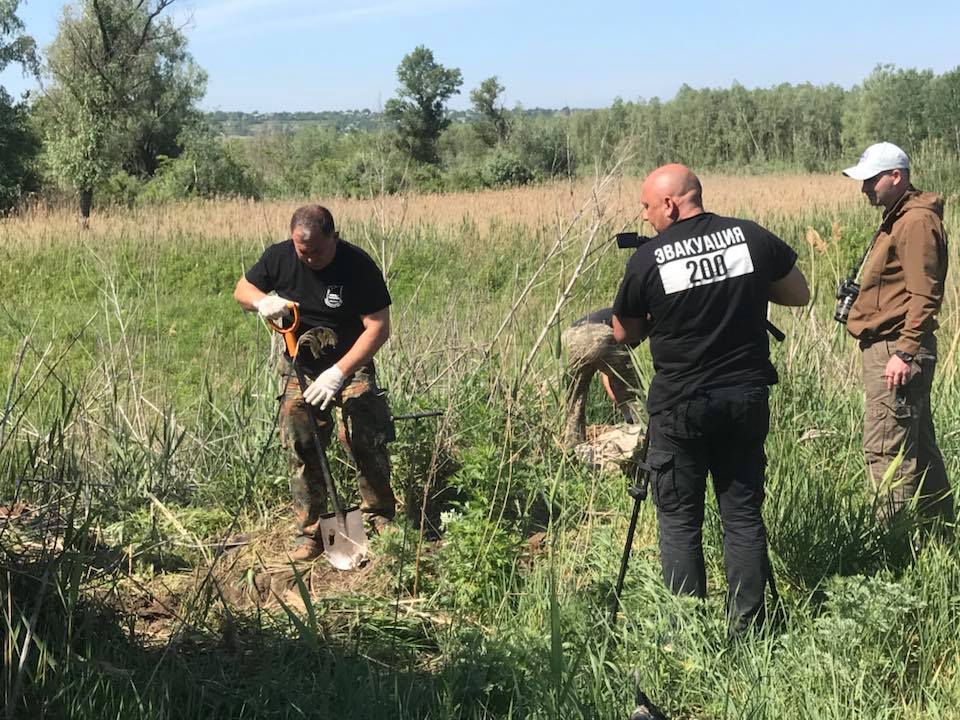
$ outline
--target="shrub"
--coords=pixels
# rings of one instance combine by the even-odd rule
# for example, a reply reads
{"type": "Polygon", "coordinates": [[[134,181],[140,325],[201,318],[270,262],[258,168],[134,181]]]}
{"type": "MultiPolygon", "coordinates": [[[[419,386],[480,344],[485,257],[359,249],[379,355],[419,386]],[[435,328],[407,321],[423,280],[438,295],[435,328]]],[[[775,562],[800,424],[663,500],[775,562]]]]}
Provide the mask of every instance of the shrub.
{"type": "Polygon", "coordinates": [[[160,157],[161,166],[153,179],[147,183],[141,196],[144,201],[161,201],[194,197],[210,198],[215,197],[239,197],[259,199],[262,195],[262,183],[231,146],[223,142],[206,129],[193,129],[182,134],[180,139],[184,146],[184,152],[175,159],[160,157]]]}
{"type": "Polygon", "coordinates": [[[482,173],[484,184],[488,186],[518,186],[530,183],[534,178],[530,169],[524,164],[516,153],[510,151],[497,149],[486,161],[482,173]]]}
{"type": "Polygon", "coordinates": [[[445,600],[457,607],[492,606],[491,593],[498,596],[512,586],[515,580],[514,572],[521,548],[518,536],[507,527],[507,523],[489,519],[486,509],[469,502],[463,505],[460,512],[443,513],[444,542],[438,554],[438,581],[441,594],[445,600]]]}

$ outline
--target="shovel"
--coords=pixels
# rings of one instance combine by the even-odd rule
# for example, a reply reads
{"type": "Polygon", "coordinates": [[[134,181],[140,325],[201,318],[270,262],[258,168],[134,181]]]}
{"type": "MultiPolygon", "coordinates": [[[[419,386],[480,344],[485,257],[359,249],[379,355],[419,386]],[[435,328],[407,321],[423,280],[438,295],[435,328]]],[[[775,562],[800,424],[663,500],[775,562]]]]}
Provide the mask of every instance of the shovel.
{"type": "MultiPolygon", "coordinates": [[[[319,520],[320,536],[326,558],[337,570],[352,570],[362,565],[368,555],[368,541],[363,525],[362,511],[356,506],[344,509],[336,490],[326,453],[318,432],[318,423],[314,407],[309,403],[305,403],[327,493],[333,507],[333,512],[321,515],[319,520]]],[[[297,304],[289,303],[293,318],[289,327],[284,327],[271,321],[267,321],[272,329],[282,334],[296,374],[301,393],[306,391],[307,385],[301,364],[297,356],[298,347],[295,333],[300,323],[299,310],[297,304]]]]}

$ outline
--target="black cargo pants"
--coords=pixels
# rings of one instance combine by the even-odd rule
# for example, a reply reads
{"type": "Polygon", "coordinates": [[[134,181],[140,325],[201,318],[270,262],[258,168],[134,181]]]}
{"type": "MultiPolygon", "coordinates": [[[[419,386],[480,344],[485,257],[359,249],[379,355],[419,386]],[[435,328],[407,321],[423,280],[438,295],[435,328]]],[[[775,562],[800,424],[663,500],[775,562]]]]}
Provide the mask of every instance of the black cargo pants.
{"type": "Polygon", "coordinates": [[[651,466],[652,498],[657,509],[661,563],[665,583],[674,593],[706,597],[706,580],[702,541],[706,475],[711,474],[723,529],[723,553],[728,586],[728,614],[734,633],[764,621],[764,590],[768,575],[767,537],[760,510],[764,497],[765,462],[764,443],[769,427],[768,389],[764,386],[741,386],[706,390],[650,417],[650,439],[648,459],[651,466]]]}

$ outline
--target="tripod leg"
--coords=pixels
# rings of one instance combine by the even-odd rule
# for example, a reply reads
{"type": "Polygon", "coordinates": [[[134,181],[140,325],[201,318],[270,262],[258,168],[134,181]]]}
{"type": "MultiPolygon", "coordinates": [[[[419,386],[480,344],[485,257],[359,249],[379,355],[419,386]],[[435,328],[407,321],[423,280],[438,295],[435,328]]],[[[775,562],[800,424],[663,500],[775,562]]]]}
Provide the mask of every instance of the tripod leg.
{"type": "Polygon", "coordinates": [[[614,624],[619,608],[620,598],[624,584],[636,528],[638,520],[642,499],[639,495],[634,499],[634,505],[623,551],[619,573],[614,591],[610,616],[610,624],[614,624]]]}

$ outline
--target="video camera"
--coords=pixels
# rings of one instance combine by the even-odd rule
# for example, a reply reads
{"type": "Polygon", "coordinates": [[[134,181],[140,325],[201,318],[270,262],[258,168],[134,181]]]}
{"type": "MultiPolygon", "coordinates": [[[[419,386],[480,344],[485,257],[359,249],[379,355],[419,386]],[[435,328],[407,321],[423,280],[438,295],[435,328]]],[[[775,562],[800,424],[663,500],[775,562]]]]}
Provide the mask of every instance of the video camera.
{"type": "Polygon", "coordinates": [[[643,236],[636,232],[623,232],[615,235],[614,239],[619,249],[635,249],[648,242],[653,238],[647,236],[643,236]]]}
{"type": "Polygon", "coordinates": [[[860,286],[851,276],[838,284],[836,295],[837,302],[835,309],[834,319],[841,324],[846,324],[851,307],[859,295],[860,286]]]}

